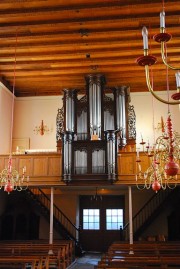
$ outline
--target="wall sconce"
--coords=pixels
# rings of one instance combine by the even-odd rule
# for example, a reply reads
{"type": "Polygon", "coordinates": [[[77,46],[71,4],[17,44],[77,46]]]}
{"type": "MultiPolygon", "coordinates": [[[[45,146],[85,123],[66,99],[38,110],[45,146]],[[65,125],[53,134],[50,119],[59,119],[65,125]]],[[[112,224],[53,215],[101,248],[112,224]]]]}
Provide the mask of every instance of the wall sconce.
{"type": "Polygon", "coordinates": [[[39,134],[43,136],[46,132],[47,133],[52,132],[52,129],[50,130],[47,125],[44,125],[43,119],[41,122],[41,125],[37,126],[35,126],[34,130],[33,130],[35,134],[39,134]]]}

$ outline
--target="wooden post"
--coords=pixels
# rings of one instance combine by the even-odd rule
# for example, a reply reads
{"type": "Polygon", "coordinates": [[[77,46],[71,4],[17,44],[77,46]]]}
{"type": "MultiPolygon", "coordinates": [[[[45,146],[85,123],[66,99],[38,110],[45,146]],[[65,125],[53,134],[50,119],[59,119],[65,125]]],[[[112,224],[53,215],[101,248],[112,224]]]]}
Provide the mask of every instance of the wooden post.
{"type": "Polygon", "coordinates": [[[129,254],[134,254],[133,247],[133,230],[132,215],[132,195],[131,186],[128,186],[129,196],[129,231],[130,245],[130,249],[129,254]],[[131,247],[132,244],[132,249],[131,247]]]}
{"type": "Polygon", "coordinates": [[[51,193],[50,208],[50,227],[49,240],[49,244],[50,246],[48,254],[51,255],[55,254],[53,252],[52,246],[53,248],[53,207],[54,201],[53,203],[54,197],[54,189],[55,188],[51,187],[51,193]]]}

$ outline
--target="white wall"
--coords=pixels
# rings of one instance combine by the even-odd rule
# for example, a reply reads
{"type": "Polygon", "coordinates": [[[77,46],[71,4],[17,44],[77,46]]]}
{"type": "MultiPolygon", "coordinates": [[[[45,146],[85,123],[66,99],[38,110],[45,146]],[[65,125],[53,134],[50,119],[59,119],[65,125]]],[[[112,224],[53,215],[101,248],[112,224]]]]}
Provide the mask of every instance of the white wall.
{"type": "Polygon", "coordinates": [[[10,153],[11,143],[11,136],[12,118],[12,102],[13,98],[12,97],[12,93],[8,90],[7,90],[5,86],[2,85],[2,83],[0,83],[0,154],[6,153],[10,153]]]}
{"type": "MultiPolygon", "coordinates": [[[[47,97],[25,98],[17,98],[15,104],[15,120],[14,137],[17,138],[30,137],[30,144],[32,149],[37,149],[56,148],[56,117],[58,108],[62,108],[62,97],[58,96],[59,97],[47,97]],[[53,132],[47,135],[42,136],[34,134],[33,130],[36,125],[40,125],[42,119],[44,123],[53,128],[53,132]]],[[[161,133],[156,130],[153,130],[153,123],[156,128],[161,119],[161,115],[166,122],[168,113],[168,106],[158,101],[149,93],[144,92],[142,93],[131,93],[131,103],[134,107],[136,115],[137,143],[138,146],[142,134],[144,140],[148,141],[149,139],[150,144],[154,144],[154,136],[157,138],[161,133]]],[[[178,104],[174,106],[170,106],[171,116],[172,114],[173,127],[175,130],[180,132],[179,117],[180,113],[178,104]]],[[[158,93],[160,97],[166,98],[166,93],[158,93]]]]}
{"type": "MultiPolygon", "coordinates": [[[[132,106],[133,104],[136,115],[136,129],[137,133],[136,140],[136,146],[140,148],[141,134],[142,136],[144,141],[148,142],[148,139],[151,146],[154,143],[156,138],[161,135],[161,131],[153,128],[157,128],[159,122],[160,124],[162,115],[165,124],[168,116],[168,110],[170,110],[172,119],[173,129],[180,133],[180,129],[179,118],[180,114],[179,105],[171,105],[169,106],[156,100],[151,94],[146,92],[141,92],[143,93],[131,93],[131,104],[132,106]]],[[[166,92],[159,92],[157,95],[166,100],[166,96],[167,96],[166,92]]]]}
{"type": "MultiPolygon", "coordinates": [[[[30,149],[56,149],[56,122],[57,110],[62,107],[62,96],[50,96],[48,97],[38,97],[16,98],[15,102],[14,125],[13,138],[20,139],[18,138],[30,138],[30,149]],[[42,136],[33,132],[35,126],[39,126],[42,120],[53,131],[42,136]]],[[[151,146],[154,142],[154,137],[157,138],[162,132],[153,129],[153,126],[157,127],[158,124],[161,120],[161,115],[166,122],[169,107],[172,117],[173,129],[180,132],[179,117],[180,113],[178,104],[170,107],[158,101],[148,92],[143,92],[141,93],[131,93],[131,103],[134,107],[136,115],[137,146],[140,147],[139,143],[141,138],[141,133],[146,143],[149,139],[151,146]]],[[[0,132],[1,144],[0,153],[9,153],[9,145],[8,134],[10,123],[9,107],[10,107],[8,95],[7,91],[0,92],[4,100],[0,107],[0,119],[1,125],[0,132]]],[[[159,92],[159,96],[166,98],[166,92],[159,92]]]]}
{"type": "Polygon", "coordinates": [[[15,103],[15,123],[13,137],[16,138],[30,138],[30,149],[56,149],[56,119],[58,108],[62,108],[62,97],[58,96],[51,96],[49,97],[40,97],[16,98],[15,103]],[[43,135],[37,134],[33,131],[35,127],[40,125],[43,119],[45,125],[47,125],[50,130],[50,132],[43,135]]]}

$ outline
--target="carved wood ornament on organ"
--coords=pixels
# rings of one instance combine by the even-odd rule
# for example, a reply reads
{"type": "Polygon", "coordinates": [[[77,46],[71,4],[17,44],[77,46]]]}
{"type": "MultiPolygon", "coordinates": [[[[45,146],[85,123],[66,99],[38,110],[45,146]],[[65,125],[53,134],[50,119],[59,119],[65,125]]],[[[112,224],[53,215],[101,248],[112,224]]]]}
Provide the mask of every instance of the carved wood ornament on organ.
{"type": "Polygon", "coordinates": [[[78,96],[78,89],[64,89],[63,106],[58,112],[56,121],[57,127],[56,137],[57,141],[57,147],[60,152],[62,146],[63,166],[63,180],[67,183],[71,183],[84,180],[97,181],[104,181],[112,183],[117,180],[117,157],[118,149],[127,146],[125,145],[135,143],[136,132],[135,127],[135,115],[133,106],[129,106],[130,98],[129,88],[126,86],[114,87],[110,89],[105,88],[106,81],[104,75],[100,74],[92,74],[85,76],[86,84],[86,95],[82,96],[78,96]]]}

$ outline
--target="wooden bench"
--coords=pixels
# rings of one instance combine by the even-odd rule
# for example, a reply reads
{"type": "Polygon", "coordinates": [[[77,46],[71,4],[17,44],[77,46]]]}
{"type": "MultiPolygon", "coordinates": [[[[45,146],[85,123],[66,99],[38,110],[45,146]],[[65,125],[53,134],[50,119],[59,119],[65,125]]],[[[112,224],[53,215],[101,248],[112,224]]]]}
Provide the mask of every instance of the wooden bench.
{"type": "Polygon", "coordinates": [[[149,255],[153,254],[155,255],[168,254],[173,253],[171,254],[177,253],[177,255],[180,254],[180,241],[178,244],[177,242],[173,243],[152,243],[146,242],[148,243],[136,243],[132,244],[124,243],[125,244],[115,242],[109,247],[108,252],[108,253],[113,255],[117,254],[121,254],[125,255],[130,253],[130,252],[138,255],[149,255]]]}
{"type": "Polygon", "coordinates": [[[154,268],[180,268],[180,242],[170,243],[163,242],[159,243],[152,243],[147,242],[131,244],[115,242],[109,248],[106,254],[102,256],[101,260],[95,268],[99,269],[128,268],[139,268],[143,269],[150,268],[156,269],[154,268]]]}
{"type": "Polygon", "coordinates": [[[9,256],[3,256],[5,257],[0,257],[0,268],[21,268],[23,269],[28,268],[29,264],[31,269],[36,269],[43,268],[40,266],[44,263],[43,262],[45,263],[46,257],[34,256],[17,256],[13,257],[9,256]]]}
{"type": "Polygon", "coordinates": [[[57,240],[53,245],[49,245],[49,243],[40,241],[32,241],[16,242],[18,241],[10,242],[8,241],[0,243],[0,268],[2,268],[4,264],[8,265],[8,263],[14,266],[15,268],[18,263],[20,264],[20,258],[21,260],[22,268],[25,268],[24,260],[28,260],[26,264],[28,269],[28,263],[30,268],[34,268],[36,264],[38,267],[36,268],[55,268],[62,269],[66,269],[72,262],[74,258],[74,254],[73,243],[69,240],[57,240]],[[51,250],[53,254],[49,256],[49,250],[51,250]],[[4,262],[6,258],[7,262],[4,262]],[[8,258],[11,257],[11,259],[8,258]]]}

